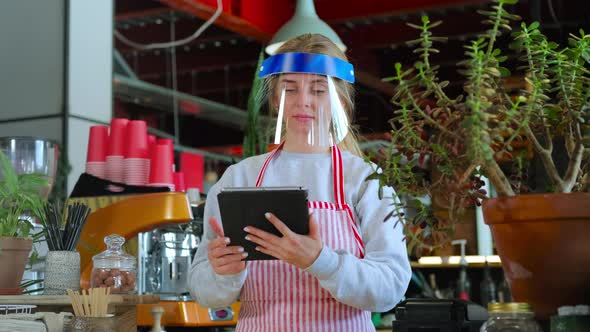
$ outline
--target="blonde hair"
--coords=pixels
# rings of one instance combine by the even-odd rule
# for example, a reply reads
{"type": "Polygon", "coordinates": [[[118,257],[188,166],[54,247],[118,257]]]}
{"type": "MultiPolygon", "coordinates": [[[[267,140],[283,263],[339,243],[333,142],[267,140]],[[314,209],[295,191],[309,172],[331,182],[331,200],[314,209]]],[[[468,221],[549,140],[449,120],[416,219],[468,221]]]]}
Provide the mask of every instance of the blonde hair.
{"type": "MultiPolygon", "coordinates": [[[[286,42],[278,49],[276,53],[280,53],[297,52],[323,54],[341,59],[348,62],[348,58],[331,40],[324,36],[319,34],[303,34],[286,42]]],[[[334,78],[334,84],[344,108],[349,123],[351,123],[354,110],[354,86],[350,83],[342,80],[338,78],[334,78]]],[[[344,138],[338,145],[341,149],[362,157],[363,155],[359,146],[357,136],[352,127],[344,138]]],[[[274,74],[265,78],[263,84],[263,98],[267,99],[272,110],[273,109],[272,100],[273,92],[276,88],[277,78],[274,74]]]]}

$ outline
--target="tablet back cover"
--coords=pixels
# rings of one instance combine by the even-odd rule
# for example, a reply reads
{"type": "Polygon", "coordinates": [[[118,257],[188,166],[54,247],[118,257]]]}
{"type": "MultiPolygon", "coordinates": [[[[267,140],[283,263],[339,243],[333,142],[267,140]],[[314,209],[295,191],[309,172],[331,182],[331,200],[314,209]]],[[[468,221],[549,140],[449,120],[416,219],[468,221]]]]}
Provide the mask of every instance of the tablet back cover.
{"type": "Polygon", "coordinates": [[[300,234],[309,234],[309,218],[308,211],[307,190],[299,188],[267,187],[260,187],[256,188],[226,188],[217,195],[225,236],[231,239],[230,245],[241,245],[248,254],[247,260],[266,260],[275,258],[255,250],[256,244],[245,239],[247,233],[242,229],[247,226],[252,226],[278,236],[283,236],[263,215],[267,212],[271,212],[290,228],[294,232],[300,234]]]}

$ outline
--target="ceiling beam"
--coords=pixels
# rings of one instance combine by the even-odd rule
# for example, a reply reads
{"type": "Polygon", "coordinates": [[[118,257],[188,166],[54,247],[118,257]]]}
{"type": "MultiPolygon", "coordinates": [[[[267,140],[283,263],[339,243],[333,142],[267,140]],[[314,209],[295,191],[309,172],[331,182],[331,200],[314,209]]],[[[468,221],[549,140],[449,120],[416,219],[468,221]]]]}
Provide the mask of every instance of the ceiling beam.
{"type": "MultiPolygon", "coordinates": [[[[169,20],[162,20],[158,23],[154,23],[155,20],[140,26],[136,25],[125,28],[119,28],[118,31],[128,39],[138,43],[145,44],[167,42],[171,40],[171,25],[169,20]]],[[[220,42],[240,39],[245,39],[242,36],[225,30],[213,25],[204,31],[199,37],[183,46],[198,44],[220,42]]],[[[176,40],[186,38],[194,34],[195,32],[203,23],[200,19],[191,17],[189,18],[176,18],[174,27],[176,40]]],[[[153,52],[153,50],[138,50],[130,46],[115,39],[115,47],[123,54],[131,52],[153,52]]],[[[171,19],[174,14],[169,8],[168,12],[163,15],[168,15],[171,19]]]]}
{"type": "Polygon", "coordinates": [[[142,17],[144,16],[155,15],[169,11],[170,11],[170,8],[156,1],[136,0],[114,0],[115,12],[115,20],[117,21],[129,19],[142,17]]]}
{"type": "MultiPolygon", "coordinates": [[[[416,39],[420,37],[420,31],[408,26],[408,22],[421,25],[420,18],[416,17],[410,21],[397,21],[381,23],[375,23],[368,25],[358,25],[351,29],[345,29],[341,27],[338,32],[340,36],[343,40],[349,41],[351,45],[361,45],[366,49],[375,49],[388,48],[393,45],[402,44],[408,41],[416,39]]],[[[442,17],[438,15],[433,15],[429,18],[432,22],[443,20],[442,24],[432,30],[432,33],[436,36],[456,36],[467,33],[478,32],[484,31],[487,27],[480,22],[485,18],[473,11],[467,12],[458,12],[446,15],[442,17]],[[459,20],[462,24],[456,24],[459,20]]]]}
{"type": "MultiPolygon", "coordinates": [[[[269,41],[272,36],[268,33],[264,32],[254,25],[238,16],[232,14],[230,9],[225,8],[224,10],[216,21],[215,24],[230,31],[232,31],[251,38],[260,42],[265,43],[269,41]]],[[[161,2],[176,10],[182,10],[204,20],[208,20],[215,12],[216,8],[197,0],[158,0],[161,2]]]]}
{"type": "Polygon", "coordinates": [[[129,20],[143,18],[147,16],[151,16],[163,14],[170,12],[171,8],[164,6],[160,6],[162,7],[153,8],[138,10],[132,10],[119,13],[115,13],[115,23],[123,22],[129,20]]]}
{"type": "Polygon", "coordinates": [[[361,1],[355,0],[338,0],[338,6],[334,6],[334,3],[329,1],[316,1],[316,7],[318,16],[328,23],[333,24],[354,20],[364,20],[373,18],[397,16],[410,14],[430,11],[434,9],[440,10],[450,8],[459,8],[467,6],[481,5],[491,2],[491,0],[402,0],[394,1],[372,0],[365,0],[361,1]]]}
{"type": "MultiPolygon", "coordinates": [[[[218,71],[222,71],[227,68],[240,67],[256,61],[261,50],[260,45],[253,43],[237,46],[227,45],[221,47],[209,46],[203,49],[195,48],[191,48],[189,52],[177,48],[176,57],[176,69],[178,73],[195,71],[196,72],[207,72],[214,71],[219,75],[223,74],[218,71]]],[[[146,52],[137,57],[128,55],[127,60],[135,72],[137,76],[143,79],[157,75],[164,75],[169,71],[170,59],[166,54],[167,50],[160,50],[158,51],[146,52]]]]}

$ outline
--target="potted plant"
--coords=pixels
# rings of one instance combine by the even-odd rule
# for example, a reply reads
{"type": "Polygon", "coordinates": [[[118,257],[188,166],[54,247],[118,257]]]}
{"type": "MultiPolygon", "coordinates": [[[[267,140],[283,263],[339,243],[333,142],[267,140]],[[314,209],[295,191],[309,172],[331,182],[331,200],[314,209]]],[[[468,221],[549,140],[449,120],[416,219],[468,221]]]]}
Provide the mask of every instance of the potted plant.
{"type": "Polygon", "coordinates": [[[16,174],[13,165],[4,153],[0,150],[0,167],[1,171],[0,182],[0,265],[3,269],[0,273],[0,294],[17,294],[21,292],[19,286],[33,242],[31,235],[32,226],[31,217],[37,218],[42,216],[45,202],[40,193],[41,188],[47,187],[47,182],[43,176],[38,174],[16,174]]]}
{"type": "Polygon", "coordinates": [[[462,93],[457,96],[449,96],[445,89],[449,83],[438,78],[437,67],[431,65],[430,56],[438,51],[433,44],[444,39],[434,36],[431,30],[440,24],[423,17],[420,25],[408,24],[420,31],[420,38],[407,43],[414,46],[419,58],[410,69],[395,63],[395,76],[385,79],[397,83],[397,92],[392,101],[396,109],[391,124],[393,128],[391,145],[380,152],[380,158],[372,158],[382,170],[369,176],[397,190],[391,214],[404,223],[409,244],[431,249],[449,241],[461,213],[467,208],[483,204],[485,222],[490,225],[496,247],[515,300],[532,303],[538,318],[547,318],[560,305],[581,303],[590,297],[590,247],[584,237],[590,232],[590,133],[586,124],[590,117],[590,36],[581,31],[579,35],[570,37],[568,47],[561,48],[544,36],[538,23],[522,23],[517,31],[511,32],[511,23],[520,19],[506,10],[517,0],[495,0],[492,9],[480,11],[489,27],[483,34],[465,45],[465,59],[458,63],[465,78],[462,93]],[[495,47],[500,35],[512,32],[512,49],[519,55],[524,89],[513,91],[504,82],[511,73],[501,65],[507,60],[506,51],[495,47]],[[537,162],[547,175],[536,175],[547,180],[545,185],[532,186],[526,174],[537,162]],[[487,198],[482,177],[486,177],[495,188],[498,198],[487,198]],[[427,204],[421,197],[432,197],[432,204],[427,204]]]}

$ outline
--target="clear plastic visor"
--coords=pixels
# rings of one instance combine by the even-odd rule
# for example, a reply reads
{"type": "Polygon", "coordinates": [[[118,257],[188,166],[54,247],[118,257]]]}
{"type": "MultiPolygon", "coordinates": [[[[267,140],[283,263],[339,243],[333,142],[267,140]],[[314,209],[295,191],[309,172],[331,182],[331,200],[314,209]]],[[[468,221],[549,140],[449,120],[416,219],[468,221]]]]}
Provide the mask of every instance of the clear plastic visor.
{"type": "Polygon", "coordinates": [[[274,143],[278,144],[284,141],[320,148],[330,147],[342,141],[349,131],[349,121],[343,104],[340,98],[336,80],[330,76],[317,74],[301,73],[284,73],[272,75],[272,82],[271,105],[276,117],[276,123],[274,129],[274,143]]]}

